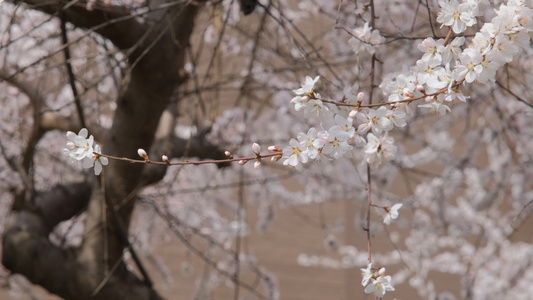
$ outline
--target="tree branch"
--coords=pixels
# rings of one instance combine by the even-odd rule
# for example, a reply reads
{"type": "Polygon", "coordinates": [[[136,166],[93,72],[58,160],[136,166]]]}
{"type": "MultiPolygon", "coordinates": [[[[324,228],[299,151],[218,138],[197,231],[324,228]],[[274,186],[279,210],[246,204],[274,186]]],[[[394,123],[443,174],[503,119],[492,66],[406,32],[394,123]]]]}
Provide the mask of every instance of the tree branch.
{"type": "MultiPolygon", "coordinates": [[[[74,1],[75,3],[67,7],[64,11],[65,20],[77,27],[94,30],[97,33],[113,42],[117,47],[124,50],[134,46],[141,38],[148,29],[146,25],[137,22],[126,7],[113,5],[97,5],[91,10],[87,10],[87,1],[74,1]]],[[[25,0],[21,2],[28,4],[28,8],[36,10],[59,17],[61,11],[64,6],[64,1],[56,0],[45,1],[35,0],[25,0]]],[[[14,3],[19,1],[9,1],[14,3]]]]}
{"type": "MultiPolygon", "coordinates": [[[[175,157],[182,157],[186,156],[193,157],[197,157],[201,159],[223,159],[227,158],[224,153],[224,151],[217,146],[210,143],[202,136],[195,136],[188,139],[184,139],[179,137],[175,136],[156,141],[150,152],[149,156],[155,159],[160,159],[162,155],[166,155],[170,158],[175,157]]],[[[145,166],[139,186],[144,186],[153,184],[161,180],[164,176],[168,167],[164,165],[149,164],[145,166]]],[[[223,163],[216,165],[220,168],[229,166],[231,163],[223,163]]]]}
{"type": "MultiPolygon", "coordinates": [[[[49,291],[67,299],[89,299],[90,293],[83,293],[83,291],[91,291],[94,287],[90,284],[91,280],[87,278],[84,269],[80,267],[76,251],[60,248],[49,241],[48,236],[53,227],[60,222],[69,218],[83,210],[90,198],[91,192],[91,185],[87,182],[59,185],[46,192],[38,193],[35,200],[37,211],[24,210],[17,215],[14,225],[5,232],[3,239],[2,264],[12,272],[23,274],[32,282],[46,287],[49,291]]],[[[161,299],[159,295],[130,274],[127,280],[114,278],[93,299],[161,299]]]]}

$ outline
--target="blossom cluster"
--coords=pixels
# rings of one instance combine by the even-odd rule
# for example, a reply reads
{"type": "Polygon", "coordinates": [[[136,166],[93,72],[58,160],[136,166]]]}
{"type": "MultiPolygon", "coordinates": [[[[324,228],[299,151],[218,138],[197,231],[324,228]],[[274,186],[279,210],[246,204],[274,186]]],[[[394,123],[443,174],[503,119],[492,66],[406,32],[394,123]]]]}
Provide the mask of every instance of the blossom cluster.
{"type": "Polygon", "coordinates": [[[77,134],[69,130],[66,135],[69,141],[68,141],[64,150],[64,154],[77,161],[81,161],[83,168],[90,168],[94,167],[95,176],[101,173],[103,166],[108,164],[108,158],[101,156],[101,150],[99,145],[94,143],[94,138],[92,135],[88,137],[88,131],[86,128],[82,128],[77,134]]]}
{"type": "MultiPolygon", "coordinates": [[[[393,80],[386,80],[379,86],[388,97],[388,103],[378,108],[358,109],[365,95],[359,93],[357,107],[347,115],[335,114],[326,106],[319,93],[314,92],[314,87],[320,77],[311,78],[307,76],[305,82],[300,88],[293,91],[296,95],[291,101],[295,106],[296,111],[303,110],[306,118],[316,117],[321,123],[321,127],[333,119],[335,124],[328,129],[310,128],[307,133],[299,132],[296,139],[291,139],[288,146],[283,150],[284,164],[294,167],[312,160],[321,161],[349,156],[353,147],[364,148],[365,159],[374,170],[379,168],[394,158],[397,148],[394,144],[394,139],[387,134],[394,128],[407,126],[405,119],[409,111],[409,103],[418,99],[424,99],[424,103],[417,106],[429,109],[432,113],[444,114],[452,110],[446,103],[458,99],[464,102],[467,98],[459,89],[460,85],[477,81],[483,83],[495,79],[496,71],[504,64],[510,62],[522,47],[528,47],[530,42],[529,32],[533,30],[533,10],[519,0],[513,0],[500,6],[491,22],[485,24],[465,50],[461,49],[465,42],[465,37],[457,36],[453,40],[426,38],[417,48],[425,53],[408,75],[400,74],[393,80]]],[[[478,22],[476,17],[481,15],[479,1],[469,0],[460,3],[456,0],[439,0],[441,8],[437,20],[444,26],[450,26],[457,35],[478,22]]],[[[384,41],[378,30],[373,30],[366,22],[363,27],[354,29],[354,36],[348,41],[355,52],[375,53],[375,47],[384,41]]]]}
{"type": "MultiPolygon", "coordinates": [[[[394,158],[397,151],[393,138],[389,136],[389,132],[396,127],[406,127],[406,118],[410,111],[409,104],[419,100],[423,102],[417,106],[442,115],[452,111],[447,104],[457,99],[466,103],[467,97],[460,90],[460,86],[475,82],[484,83],[496,80],[496,72],[505,64],[511,62],[522,48],[528,48],[530,44],[530,33],[533,29],[533,10],[522,0],[510,0],[495,10],[496,15],[491,21],[484,24],[466,46],[467,37],[459,36],[451,38],[451,33],[460,34],[478,22],[476,18],[482,15],[479,0],[439,0],[440,10],[437,20],[443,26],[450,26],[450,32],[445,39],[426,38],[417,47],[424,54],[406,74],[400,74],[391,80],[385,80],[379,85],[387,100],[378,107],[374,105],[361,106],[365,94],[358,94],[356,103],[348,103],[354,109],[345,115],[341,108],[336,110],[328,108],[327,103],[346,106],[351,97],[347,94],[342,103],[323,99],[314,89],[320,77],[312,78],[308,76],[301,88],[293,90],[295,96],[291,101],[295,106],[295,111],[303,111],[306,118],[317,118],[320,123],[320,128],[311,127],[307,132],[299,132],[283,150],[284,165],[297,167],[310,161],[324,161],[350,156],[354,147],[364,153],[364,159],[372,169],[378,169],[394,158]]],[[[355,53],[376,55],[376,48],[386,40],[366,22],[362,28],[356,28],[349,43],[355,53]]],[[[384,276],[385,269],[373,270],[370,263],[367,269],[361,269],[366,293],[374,293],[377,298],[383,297],[387,291],[394,291],[391,282],[391,276],[384,276]]],[[[402,206],[401,202],[389,207],[383,207],[387,213],[383,221],[388,226],[393,219],[398,218],[398,211],[402,206]]]]}
{"type": "MultiPolygon", "coordinates": [[[[297,111],[303,110],[306,118],[317,117],[321,122],[321,126],[331,120],[332,125],[327,130],[311,127],[306,133],[302,132],[298,133],[297,137],[290,140],[289,145],[283,149],[284,165],[296,167],[311,160],[318,161],[325,161],[351,155],[351,151],[354,147],[363,148],[366,159],[373,169],[377,169],[393,158],[397,150],[393,138],[386,134],[395,127],[402,127],[406,125],[405,117],[406,113],[401,109],[393,109],[382,106],[376,109],[353,110],[347,116],[341,113],[333,114],[320,98],[320,94],[314,91],[314,86],[320,77],[312,78],[308,76],[302,87],[293,91],[297,95],[291,100],[297,111]]],[[[362,101],[364,94],[360,93],[357,101],[362,101]]]]}
{"type": "MultiPolygon", "coordinates": [[[[425,98],[425,103],[417,107],[426,108],[435,113],[444,114],[452,110],[446,103],[458,99],[464,102],[468,98],[459,91],[460,84],[476,82],[485,83],[495,80],[497,70],[506,63],[511,62],[520,49],[529,47],[530,37],[528,33],[533,30],[533,10],[525,5],[523,1],[513,0],[501,5],[491,23],[485,23],[480,31],[476,33],[469,46],[462,50],[466,40],[463,36],[456,36],[453,40],[426,38],[417,48],[425,54],[417,62],[415,68],[409,74],[401,74],[393,80],[384,81],[380,86],[390,102],[407,101],[411,99],[425,98]]],[[[475,16],[480,16],[479,1],[469,0],[460,3],[456,0],[439,0],[441,10],[437,19],[444,26],[451,26],[454,33],[460,33],[477,23],[475,16]]]]}

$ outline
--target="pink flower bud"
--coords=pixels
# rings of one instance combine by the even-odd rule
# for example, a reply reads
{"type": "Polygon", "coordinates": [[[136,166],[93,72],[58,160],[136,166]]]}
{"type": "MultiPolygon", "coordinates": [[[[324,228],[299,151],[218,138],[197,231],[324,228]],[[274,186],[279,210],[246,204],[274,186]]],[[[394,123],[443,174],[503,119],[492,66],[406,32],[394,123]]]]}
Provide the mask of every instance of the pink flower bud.
{"type": "Polygon", "coordinates": [[[282,152],[282,148],[281,150],[279,147],[272,145],[273,146],[269,146],[268,149],[269,151],[274,152],[282,152]]]}
{"type": "Polygon", "coordinates": [[[359,92],[357,96],[357,100],[358,102],[362,102],[364,99],[365,94],[363,92],[359,92]]]}
{"type": "Polygon", "coordinates": [[[162,161],[168,164],[170,164],[169,158],[165,155],[162,155],[162,161]]]}
{"type": "Polygon", "coordinates": [[[261,148],[259,144],[255,143],[253,143],[252,148],[253,151],[256,155],[260,155],[261,148]]]}

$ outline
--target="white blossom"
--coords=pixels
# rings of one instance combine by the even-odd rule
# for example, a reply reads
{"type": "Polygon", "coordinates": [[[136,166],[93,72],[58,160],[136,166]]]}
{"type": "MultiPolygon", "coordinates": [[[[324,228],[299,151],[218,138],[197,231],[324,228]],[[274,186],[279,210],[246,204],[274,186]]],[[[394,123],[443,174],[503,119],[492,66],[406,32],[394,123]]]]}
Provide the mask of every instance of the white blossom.
{"type": "Polygon", "coordinates": [[[330,116],[329,110],[327,106],[325,106],[321,100],[310,100],[303,106],[304,108],[304,117],[307,118],[313,117],[317,117],[319,120],[324,121],[328,120],[330,116]]]}
{"type": "Polygon", "coordinates": [[[77,135],[73,131],[68,131],[66,135],[69,140],[67,143],[67,148],[64,149],[64,154],[76,160],[82,160],[87,157],[92,157],[93,153],[93,147],[94,139],[92,135],[87,139],[88,134],[88,130],[86,128],[82,128],[77,135]]]}
{"type": "Polygon", "coordinates": [[[389,208],[387,208],[387,214],[385,217],[383,222],[387,225],[390,225],[391,220],[393,219],[397,219],[397,218],[399,215],[398,211],[403,205],[402,203],[398,203],[389,208]]]}
{"type": "Polygon", "coordinates": [[[305,149],[307,155],[310,159],[314,159],[318,156],[319,152],[319,148],[320,150],[324,145],[325,144],[324,140],[318,137],[318,133],[316,129],[313,127],[308,130],[307,134],[306,134],[302,132],[298,134],[298,141],[301,143],[305,143],[307,148],[306,151],[305,149]]]}
{"type": "Polygon", "coordinates": [[[320,76],[316,76],[313,80],[310,76],[306,76],[305,82],[299,88],[292,91],[297,95],[291,99],[291,103],[294,103],[296,111],[298,111],[305,107],[305,105],[310,99],[314,99],[315,97],[313,90],[314,90],[314,86],[318,80],[319,80],[320,76]]]}
{"type": "Polygon", "coordinates": [[[327,136],[328,142],[324,146],[322,152],[336,159],[343,157],[345,153],[353,148],[350,144],[349,146],[348,140],[350,137],[348,133],[344,131],[339,127],[334,126],[326,133],[328,137],[327,136]]]}
{"type": "Polygon", "coordinates": [[[370,281],[371,280],[373,275],[372,268],[372,263],[369,263],[367,269],[361,268],[362,282],[361,281],[362,286],[367,286],[367,285],[370,281]]]}
{"type": "Polygon", "coordinates": [[[84,167],[82,168],[90,168],[94,166],[94,171],[95,175],[99,175],[103,169],[103,165],[107,165],[108,163],[108,158],[99,155],[97,154],[101,154],[101,150],[99,145],[95,145],[94,150],[94,155],[93,153],[91,157],[88,157],[84,158],[82,166],[84,167]]]}
{"type": "Polygon", "coordinates": [[[95,175],[99,175],[101,173],[103,166],[108,164],[108,158],[101,156],[101,150],[99,145],[94,145],[94,138],[92,135],[88,138],[88,131],[86,128],[82,128],[77,136],[74,132],[68,131],[66,135],[69,140],[67,143],[67,148],[64,149],[64,154],[74,159],[82,162],[82,168],[90,168],[94,166],[95,175]]]}
{"type": "Polygon", "coordinates": [[[446,114],[446,112],[450,112],[452,110],[447,105],[443,104],[443,102],[434,96],[430,101],[425,104],[419,105],[418,106],[418,107],[425,108],[429,108],[430,112],[442,115],[446,114]]]}
{"type": "Polygon", "coordinates": [[[374,293],[377,298],[381,298],[385,295],[387,291],[393,291],[395,290],[393,286],[391,284],[391,276],[380,276],[376,279],[372,280],[372,281],[365,289],[365,293],[370,294],[370,293],[374,293]]]}
{"type": "Polygon", "coordinates": [[[371,133],[367,134],[367,143],[365,149],[365,156],[366,160],[370,165],[372,169],[377,169],[384,165],[387,162],[393,159],[397,151],[397,147],[393,144],[395,140],[391,137],[388,137],[387,133],[378,137],[371,133]]]}
{"type": "Polygon", "coordinates": [[[459,80],[463,78],[469,83],[473,82],[477,77],[483,71],[483,67],[481,64],[483,57],[479,52],[473,51],[468,51],[468,48],[460,55],[460,59],[461,63],[457,65],[456,69],[457,75],[456,80],[459,80]]]}
{"type": "Polygon", "coordinates": [[[355,53],[365,52],[371,55],[375,53],[375,46],[379,45],[385,41],[385,37],[381,36],[379,30],[376,29],[372,30],[372,27],[370,27],[368,22],[366,22],[363,27],[359,27],[354,30],[354,37],[350,38],[348,42],[352,48],[355,53]]]}
{"type": "Polygon", "coordinates": [[[418,45],[418,49],[424,53],[422,60],[428,61],[431,59],[436,59],[440,64],[442,61],[442,52],[443,52],[445,48],[443,39],[440,39],[436,41],[431,37],[425,39],[422,43],[418,45]]]}
{"type": "Polygon", "coordinates": [[[388,116],[394,113],[386,108],[386,107],[382,106],[376,110],[372,109],[366,110],[362,115],[361,113],[356,115],[356,118],[360,120],[363,123],[358,126],[357,130],[359,134],[363,134],[368,132],[371,128],[373,133],[378,135],[384,131],[388,131],[392,130],[394,126],[388,116]]]}
{"type": "Polygon", "coordinates": [[[283,158],[285,158],[283,165],[289,165],[294,167],[298,165],[298,163],[305,163],[308,161],[307,146],[306,142],[301,142],[293,138],[289,141],[289,146],[285,147],[283,151],[283,158]]]}
{"type": "Polygon", "coordinates": [[[438,14],[437,21],[443,24],[442,26],[451,26],[453,31],[457,34],[462,32],[466,30],[466,28],[471,26],[477,23],[476,17],[472,15],[472,7],[467,3],[463,3],[459,4],[458,0],[439,0],[438,2],[442,9],[438,14]]]}

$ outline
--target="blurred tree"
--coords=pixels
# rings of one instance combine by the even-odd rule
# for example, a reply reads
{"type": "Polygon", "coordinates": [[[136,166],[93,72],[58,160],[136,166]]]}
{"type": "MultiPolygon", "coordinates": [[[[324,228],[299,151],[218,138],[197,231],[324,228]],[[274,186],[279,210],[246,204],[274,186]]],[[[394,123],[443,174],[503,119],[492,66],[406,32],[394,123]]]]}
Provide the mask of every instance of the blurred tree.
{"type": "MultiPolygon", "coordinates": [[[[13,160],[11,165],[25,175],[26,189],[18,195],[14,206],[19,212],[14,225],[4,233],[2,263],[13,272],[24,274],[33,282],[67,299],[160,299],[144,270],[140,279],[125,268],[122,258],[124,248],[129,246],[127,235],[133,209],[136,189],[151,182],[159,181],[164,174],[164,167],[153,171],[140,165],[112,162],[107,166],[105,179],[101,182],[89,180],[66,182],[55,186],[46,191],[35,191],[32,175],[35,147],[49,129],[87,127],[98,132],[107,153],[118,156],[135,157],[138,148],[152,149],[154,153],[161,152],[165,144],[168,155],[184,150],[184,141],[163,137],[152,147],[161,115],[171,102],[173,94],[186,78],[184,71],[185,55],[199,6],[179,2],[164,6],[165,2],[151,1],[154,13],[139,19],[134,11],[123,5],[115,5],[94,1],[73,1],[25,1],[21,9],[30,9],[44,12],[50,16],[49,22],[55,25],[59,23],[62,44],[57,51],[66,55],[64,60],[77,112],[63,121],[59,115],[45,116],[46,104],[40,91],[28,85],[28,79],[24,79],[22,70],[2,77],[25,92],[33,106],[34,118],[29,140],[22,159],[13,160]],[[68,36],[73,27],[96,33],[111,43],[125,55],[127,65],[120,93],[117,97],[112,126],[105,132],[96,128],[97,124],[87,121],[83,107],[88,99],[81,94],[79,80],[72,71],[71,50],[77,41],[71,41],[68,36]],[[49,241],[49,235],[57,224],[78,214],[87,209],[86,232],[82,245],[74,251],[60,248],[49,241]],[[105,207],[120,207],[119,209],[105,211],[105,207]],[[176,147],[169,147],[174,142],[176,147]]],[[[219,157],[223,153],[200,148],[206,156],[219,157]]]]}
{"type": "MultiPolygon", "coordinates": [[[[0,179],[0,224],[3,267],[66,299],[161,299],[137,251],[149,256],[164,275],[167,267],[151,252],[165,227],[207,265],[194,294],[198,300],[211,297],[221,278],[232,283],[234,300],[247,295],[261,299],[280,299],[279,282],[251,252],[246,237],[253,231],[247,207],[257,206],[257,231],[265,232],[279,210],[314,204],[318,211],[316,220],[304,219],[320,229],[327,253],[306,253],[290,258],[302,266],[348,270],[346,299],[354,298],[352,282],[363,295],[358,269],[363,268],[370,283],[373,270],[368,265],[372,253],[374,268],[394,266],[391,280],[398,293],[407,285],[423,299],[462,295],[469,299],[518,298],[531,294],[533,247],[529,238],[515,238],[533,212],[533,137],[531,112],[532,86],[531,10],[511,19],[497,38],[480,43],[482,25],[490,23],[495,8],[512,15],[506,8],[467,0],[455,6],[455,1],[342,1],[320,0],[292,1],[185,1],[144,0],[32,1],[0,1],[0,179]],[[292,137],[308,140],[318,133],[350,131],[353,136],[342,140],[343,150],[335,149],[333,141],[312,155],[290,161],[302,169],[293,170],[262,160],[261,167],[219,165],[175,167],[151,164],[137,164],[111,159],[100,176],[94,176],[92,170],[83,172],[62,153],[66,131],[78,132],[86,127],[109,156],[136,158],[141,147],[154,162],[164,154],[173,160],[225,158],[228,149],[237,157],[252,155],[251,144],[285,146],[292,137]],[[327,205],[342,201],[347,205],[340,219],[327,219],[327,205]],[[456,286],[440,288],[435,273],[455,276],[456,286]],[[499,45],[483,51],[463,51],[469,47],[480,47],[498,40],[499,45]],[[453,10],[440,7],[461,9],[462,19],[451,18],[453,10]],[[311,119],[325,111],[336,118],[311,119]],[[352,110],[358,100],[364,101],[360,111],[352,110]],[[325,162],[300,165],[317,157],[325,162]],[[452,73],[461,84],[450,85],[452,73]],[[345,240],[336,238],[344,230],[345,240]]],[[[530,1],[509,1],[510,5],[531,5],[530,1]]],[[[296,236],[298,227],[285,230],[296,236]]]]}

